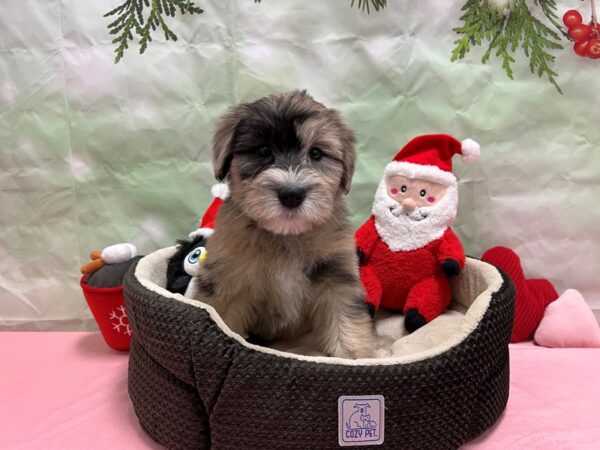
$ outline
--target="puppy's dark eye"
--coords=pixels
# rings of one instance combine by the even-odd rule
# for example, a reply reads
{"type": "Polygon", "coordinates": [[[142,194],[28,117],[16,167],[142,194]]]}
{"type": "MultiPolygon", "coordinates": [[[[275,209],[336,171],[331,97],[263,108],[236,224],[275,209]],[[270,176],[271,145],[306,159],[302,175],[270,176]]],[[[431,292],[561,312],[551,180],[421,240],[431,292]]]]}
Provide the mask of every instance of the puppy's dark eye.
{"type": "Polygon", "coordinates": [[[402,185],[401,188],[401,192],[404,193],[407,191],[407,187],[406,185],[402,185]]]}
{"type": "Polygon", "coordinates": [[[309,154],[310,158],[317,161],[321,159],[323,156],[324,155],[322,150],[316,147],[314,147],[310,149],[309,154]]]}
{"type": "Polygon", "coordinates": [[[420,192],[420,196],[423,197],[427,196],[426,195],[426,190],[424,189],[423,188],[420,192]]]}
{"type": "Polygon", "coordinates": [[[264,146],[258,148],[257,153],[259,156],[265,158],[271,156],[271,151],[268,147],[264,146]]]}

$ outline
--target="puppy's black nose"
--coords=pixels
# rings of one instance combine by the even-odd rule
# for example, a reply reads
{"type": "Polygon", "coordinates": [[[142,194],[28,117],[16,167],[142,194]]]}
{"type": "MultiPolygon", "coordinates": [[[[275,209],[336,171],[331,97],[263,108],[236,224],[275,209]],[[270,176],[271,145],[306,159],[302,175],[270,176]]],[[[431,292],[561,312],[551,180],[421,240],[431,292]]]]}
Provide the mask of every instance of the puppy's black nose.
{"type": "Polygon", "coordinates": [[[296,208],[301,205],[304,200],[306,196],[306,192],[304,188],[290,187],[283,187],[277,191],[278,198],[282,205],[288,208],[292,209],[296,208]]]}

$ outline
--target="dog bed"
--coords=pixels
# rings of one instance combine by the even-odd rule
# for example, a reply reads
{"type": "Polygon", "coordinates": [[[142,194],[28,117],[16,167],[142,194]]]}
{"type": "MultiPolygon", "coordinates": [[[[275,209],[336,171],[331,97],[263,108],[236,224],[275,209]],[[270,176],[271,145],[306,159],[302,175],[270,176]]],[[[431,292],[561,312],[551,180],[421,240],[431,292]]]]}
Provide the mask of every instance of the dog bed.
{"type": "Polygon", "coordinates": [[[167,259],[175,252],[173,247],[157,251],[143,258],[127,272],[124,282],[125,300],[133,333],[129,366],[129,393],[142,428],[155,440],[172,449],[321,449],[380,444],[385,448],[452,449],[476,437],[493,425],[504,410],[508,397],[509,375],[508,341],[511,332],[514,306],[514,289],[510,281],[494,267],[478,260],[468,259],[465,270],[453,283],[455,302],[451,310],[413,334],[394,340],[386,332],[398,317],[382,317],[377,320],[377,329],[383,340],[392,340],[389,357],[358,360],[302,355],[251,344],[230,330],[211,306],[165,291],[167,259]]]}

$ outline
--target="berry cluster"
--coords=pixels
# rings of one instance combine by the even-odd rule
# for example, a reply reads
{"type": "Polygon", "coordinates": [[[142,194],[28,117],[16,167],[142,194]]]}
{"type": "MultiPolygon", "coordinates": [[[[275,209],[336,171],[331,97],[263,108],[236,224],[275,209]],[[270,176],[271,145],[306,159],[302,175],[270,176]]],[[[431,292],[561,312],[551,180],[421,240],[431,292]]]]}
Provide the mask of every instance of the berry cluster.
{"type": "Polygon", "coordinates": [[[574,42],[574,51],[578,56],[600,59],[600,26],[597,22],[594,13],[590,24],[584,24],[582,15],[576,10],[569,10],[564,14],[563,19],[564,24],[568,27],[568,34],[574,42]]]}

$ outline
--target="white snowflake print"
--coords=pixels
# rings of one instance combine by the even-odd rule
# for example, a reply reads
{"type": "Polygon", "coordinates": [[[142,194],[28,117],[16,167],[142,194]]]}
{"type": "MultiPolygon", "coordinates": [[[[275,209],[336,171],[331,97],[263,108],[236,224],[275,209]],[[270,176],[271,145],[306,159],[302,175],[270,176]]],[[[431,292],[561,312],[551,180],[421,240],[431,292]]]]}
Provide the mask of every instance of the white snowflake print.
{"type": "Polygon", "coordinates": [[[119,333],[124,335],[131,336],[132,332],[129,324],[129,320],[124,306],[119,306],[117,309],[111,312],[109,317],[113,326],[113,330],[119,333]]]}

